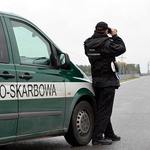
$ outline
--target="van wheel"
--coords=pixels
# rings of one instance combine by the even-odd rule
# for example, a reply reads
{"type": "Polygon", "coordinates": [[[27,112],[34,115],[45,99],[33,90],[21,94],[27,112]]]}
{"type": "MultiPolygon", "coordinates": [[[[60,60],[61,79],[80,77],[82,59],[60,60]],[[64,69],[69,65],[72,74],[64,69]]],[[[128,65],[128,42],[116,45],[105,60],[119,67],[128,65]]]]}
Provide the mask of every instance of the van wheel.
{"type": "Polygon", "coordinates": [[[94,114],[92,106],[87,102],[85,101],[80,101],[76,106],[73,112],[70,124],[69,129],[65,136],[66,141],[73,146],[80,146],[87,145],[90,141],[92,136],[94,125],[94,114]]]}

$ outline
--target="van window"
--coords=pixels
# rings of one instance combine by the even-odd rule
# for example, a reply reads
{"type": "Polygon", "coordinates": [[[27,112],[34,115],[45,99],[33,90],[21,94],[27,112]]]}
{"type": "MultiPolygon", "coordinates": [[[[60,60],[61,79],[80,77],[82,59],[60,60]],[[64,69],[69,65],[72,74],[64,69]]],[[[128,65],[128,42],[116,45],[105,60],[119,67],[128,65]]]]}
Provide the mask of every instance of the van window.
{"type": "Polygon", "coordinates": [[[33,28],[25,23],[12,20],[11,22],[13,27],[13,29],[17,44],[20,57],[21,64],[37,65],[50,65],[50,63],[51,51],[50,46],[47,40],[42,36],[33,28]]]}
{"type": "Polygon", "coordinates": [[[7,63],[8,61],[8,54],[6,41],[4,32],[1,20],[0,21],[0,63],[7,63]]]}

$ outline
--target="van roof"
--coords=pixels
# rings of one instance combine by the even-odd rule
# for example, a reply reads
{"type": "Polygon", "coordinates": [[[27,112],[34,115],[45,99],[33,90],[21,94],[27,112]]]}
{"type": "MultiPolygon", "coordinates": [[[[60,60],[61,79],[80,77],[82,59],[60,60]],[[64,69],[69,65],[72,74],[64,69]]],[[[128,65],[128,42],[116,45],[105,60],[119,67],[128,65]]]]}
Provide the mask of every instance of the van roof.
{"type": "Polygon", "coordinates": [[[16,16],[18,17],[18,15],[11,12],[4,12],[0,11],[1,16],[2,15],[5,15],[16,16]]]}
{"type": "Polygon", "coordinates": [[[21,18],[27,20],[21,16],[11,12],[4,12],[0,11],[0,15],[7,16],[9,16],[21,18]]]}

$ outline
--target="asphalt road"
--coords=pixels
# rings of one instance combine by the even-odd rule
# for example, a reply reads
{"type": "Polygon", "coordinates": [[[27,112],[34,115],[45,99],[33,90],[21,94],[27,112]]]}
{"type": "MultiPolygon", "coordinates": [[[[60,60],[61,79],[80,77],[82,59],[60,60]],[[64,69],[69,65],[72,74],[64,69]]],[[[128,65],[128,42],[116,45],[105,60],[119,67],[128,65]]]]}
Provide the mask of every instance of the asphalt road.
{"type": "Polygon", "coordinates": [[[120,135],[122,139],[118,142],[114,142],[112,145],[106,146],[92,146],[91,143],[87,146],[74,148],[67,144],[63,137],[47,138],[42,139],[23,142],[20,142],[16,144],[12,144],[0,149],[1,150],[68,150],[72,149],[77,150],[128,150],[150,150],[150,76],[146,76],[148,77],[141,77],[140,79],[136,79],[122,84],[119,90],[117,90],[116,95],[112,118],[113,125],[115,130],[116,134],[120,135]]]}

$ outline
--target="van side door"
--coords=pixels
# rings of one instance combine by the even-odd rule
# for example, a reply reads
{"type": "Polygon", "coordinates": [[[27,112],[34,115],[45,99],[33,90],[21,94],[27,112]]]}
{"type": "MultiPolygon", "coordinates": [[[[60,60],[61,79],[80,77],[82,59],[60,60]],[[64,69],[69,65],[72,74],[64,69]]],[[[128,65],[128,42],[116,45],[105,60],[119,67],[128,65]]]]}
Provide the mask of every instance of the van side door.
{"type": "Polygon", "coordinates": [[[16,73],[13,61],[10,44],[9,45],[9,40],[3,17],[0,17],[0,144],[2,141],[2,143],[11,141],[15,140],[16,136],[17,125],[18,115],[18,102],[16,92],[16,73]]]}
{"type": "Polygon", "coordinates": [[[36,136],[37,133],[46,134],[50,134],[53,130],[53,133],[63,130],[64,121],[65,99],[65,85],[63,76],[61,74],[61,70],[55,68],[51,60],[53,54],[50,41],[32,24],[22,19],[6,18],[5,20],[7,24],[9,30],[9,34],[12,40],[11,41],[14,52],[13,56],[16,56],[15,63],[17,74],[18,89],[19,105],[19,111],[18,132],[18,136],[23,137],[27,135],[30,136],[36,136]]]}

